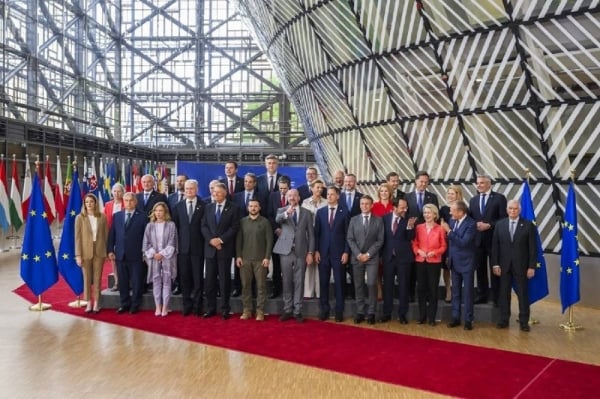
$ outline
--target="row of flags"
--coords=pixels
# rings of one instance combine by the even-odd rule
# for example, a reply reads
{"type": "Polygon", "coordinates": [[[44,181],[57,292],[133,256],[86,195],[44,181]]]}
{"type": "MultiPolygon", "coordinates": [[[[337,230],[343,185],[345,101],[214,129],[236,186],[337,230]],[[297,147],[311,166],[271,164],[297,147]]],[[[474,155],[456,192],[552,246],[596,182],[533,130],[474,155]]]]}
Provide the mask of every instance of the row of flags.
{"type": "MultiPolygon", "coordinates": [[[[71,171],[70,167],[67,176],[69,192],[65,210],[65,219],[57,258],[55,254],[46,211],[47,202],[42,194],[40,179],[33,179],[30,202],[26,213],[29,218],[25,231],[21,257],[21,276],[25,282],[35,295],[40,295],[58,281],[58,270],[76,295],[83,293],[83,282],[81,270],[75,263],[75,239],[74,234],[75,218],[80,211],[85,190],[106,190],[106,186],[100,186],[92,179],[84,178],[82,190],[80,188],[77,170],[71,171]]],[[[562,229],[561,276],[560,289],[563,312],[568,308],[580,300],[579,287],[579,261],[577,235],[577,216],[575,192],[572,180],[569,187],[562,229]]],[[[535,276],[528,281],[529,300],[531,305],[549,294],[546,264],[540,236],[537,229],[536,218],[529,183],[524,180],[521,198],[521,217],[530,221],[536,226],[537,248],[538,255],[535,276]]],[[[4,170],[0,164],[0,190],[5,179],[4,170]]],[[[112,178],[116,178],[116,174],[103,177],[110,182],[112,178]]],[[[0,191],[0,202],[3,206],[6,201],[0,191]]],[[[157,182],[161,181],[156,174],[157,182]]],[[[86,173],[90,171],[84,166],[86,173]]],[[[47,176],[44,184],[49,181],[47,176]]],[[[57,180],[61,179],[58,173],[57,180]]]]}
{"type": "MultiPolygon", "coordinates": [[[[100,158],[99,165],[100,174],[96,173],[96,159],[92,158],[89,165],[86,156],[83,167],[83,180],[80,189],[80,196],[90,192],[98,196],[101,209],[112,197],[111,189],[116,182],[120,182],[125,187],[125,191],[131,191],[135,193],[142,191],[141,178],[144,174],[152,174],[155,178],[156,191],[168,194],[168,185],[170,170],[162,163],[121,161],[121,167],[117,168],[117,162],[113,159],[100,158]]],[[[32,189],[32,175],[29,157],[26,155],[23,191],[20,190],[17,162],[13,154],[10,187],[7,180],[7,162],[3,155],[0,161],[0,228],[6,233],[12,225],[17,232],[27,219],[32,189]]],[[[69,159],[67,163],[66,178],[63,185],[61,158],[57,156],[56,171],[56,182],[53,181],[49,156],[43,164],[37,160],[35,174],[39,180],[45,214],[44,218],[50,226],[56,219],[60,224],[64,221],[67,205],[71,195],[73,180],[73,166],[69,159]]]]}

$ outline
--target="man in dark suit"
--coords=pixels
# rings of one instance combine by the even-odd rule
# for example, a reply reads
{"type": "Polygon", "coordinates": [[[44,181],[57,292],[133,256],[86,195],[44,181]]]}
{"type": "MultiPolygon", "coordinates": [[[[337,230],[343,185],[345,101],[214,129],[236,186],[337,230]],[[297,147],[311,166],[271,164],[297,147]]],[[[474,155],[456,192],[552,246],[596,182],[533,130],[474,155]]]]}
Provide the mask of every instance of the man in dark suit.
{"type": "Polygon", "coordinates": [[[404,199],[406,195],[404,192],[399,189],[400,179],[400,178],[397,172],[391,172],[386,175],[386,181],[390,186],[391,190],[392,200],[404,199]]]}
{"type": "Polygon", "coordinates": [[[154,178],[151,174],[147,174],[142,176],[141,180],[143,192],[136,194],[137,204],[137,209],[143,212],[148,217],[155,204],[159,202],[163,202],[168,204],[168,200],[165,194],[159,192],[154,189],[154,185],[155,183],[154,178]]]}
{"type": "Polygon", "coordinates": [[[107,251],[109,259],[116,262],[118,271],[119,281],[120,306],[116,312],[120,314],[128,311],[132,314],[137,313],[141,305],[145,275],[142,266],[143,257],[142,246],[145,229],[148,219],[147,215],[136,209],[136,196],[129,192],[124,194],[124,210],[119,212],[114,215],[107,242],[107,251]]]}
{"type": "Polygon", "coordinates": [[[492,191],[491,187],[492,183],[491,177],[486,175],[478,175],[476,182],[478,194],[471,198],[469,205],[471,217],[476,221],[477,232],[475,240],[475,245],[477,249],[476,256],[476,267],[477,289],[475,300],[475,304],[480,304],[487,303],[488,299],[492,300],[494,304],[498,304],[499,284],[499,278],[492,273],[488,281],[488,261],[491,255],[492,247],[492,237],[496,222],[501,219],[507,216],[506,210],[507,204],[505,196],[499,193],[492,191]],[[491,298],[488,298],[489,284],[491,279],[491,298]]]}
{"type": "Polygon", "coordinates": [[[259,176],[257,180],[257,187],[259,192],[266,193],[271,193],[275,191],[278,191],[278,187],[277,183],[282,174],[278,173],[278,164],[279,160],[277,156],[273,154],[268,154],[265,159],[265,163],[266,173],[259,176]]]}
{"type": "Polygon", "coordinates": [[[441,226],[447,234],[448,246],[448,262],[449,268],[452,272],[452,320],[447,326],[451,328],[458,327],[461,323],[461,295],[463,299],[465,311],[465,319],[464,330],[472,330],[473,316],[473,301],[475,258],[476,251],[474,244],[476,232],[476,224],[474,220],[468,216],[468,207],[464,201],[460,200],[453,203],[450,207],[451,225],[444,221],[441,222],[441,226]]]}
{"type": "Polygon", "coordinates": [[[350,173],[345,176],[344,181],[344,191],[340,199],[340,204],[345,207],[349,211],[350,217],[356,216],[361,213],[360,206],[360,198],[364,195],[356,190],[356,183],[357,179],[355,175],[350,173]]]}
{"type": "Polygon", "coordinates": [[[169,195],[167,199],[170,213],[173,214],[175,207],[177,203],[184,199],[185,195],[184,186],[185,182],[188,178],[186,175],[182,174],[176,177],[175,187],[175,191],[169,195]]]}
{"type": "MultiPolygon", "coordinates": [[[[308,167],[306,171],[306,183],[301,185],[297,187],[300,197],[300,205],[307,198],[312,197],[312,192],[310,187],[313,181],[317,180],[318,176],[318,172],[317,168],[313,167],[308,167]]],[[[322,197],[326,197],[326,188],[323,188],[322,193],[322,197]]]]}
{"type": "Polygon", "coordinates": [[[198,182],[192,178],[184,182],[185,198],[176,205],[173,215],[173,220],[177,227],[178,239],[178,267],[183,306],[183,315],[186,316],[192,313],[201,316],[203,291],[204,269],[204,238],[202,234],[201,224],[204,213],[205,205],[198,195],[198,182]]]}
{"type": "Polygon", "coordinates": [[[304,319],[302,312],[304,285],[304,280],[306,265],[313,263],[314,245],[313,215],[311,211],[299,205],[300,198],[297,190],[292,189],[287,192],[288,205],[277,210],[276,221],[281,227],[281,232],[273,248],[273,252],[280,255],[282,273],[284,309],[279,321],[285,321],[291,319],[293,314],[297,322],[302,323],[304,319]]]}
{"type": "Polygon", "coordinates": [[[415,231],[414,226],[416,221],[416,217],[407,218],[408,205],[405,199],[399,198],[394,201],[394,211],[383,216],[384,234],[384,240],[382,254],[384,279],[383,296],[384,300],[382,322],[386,322],[391,320],[392,309],[393,305],[394,284],[395,278],[397,278],[399,289],[399,301],[398,318],[401,324],[408,324],[407,315],[409,307],[409,282],[411,266],[414,262],[414,256],[411,243],[415,236],[415,231]]]}
{"type": "Polygon", "coordinates": [[[225,164],[225,173],[226,177],[218,181],[226,185],[227,189],[227,199],[232,200],[235,193],[240,192],[244,190],[244,184],[243,179],[237,175],[238,167],[237,162],[233,161],[227,161],[225,164]]]}
{"type": "Polygon", "coordinates": [[[528,280],[534,277],[537,260],[537,249],[535,228],[532,222],[519,217],[521,210],[519,200],[510,200],[507,205],[508,217],[497,222],[495,226],[492,241],[492,252],[491,261],[493,273],[500,278],[500,290],[499,297],[500,319],[497,325],[498,328],[507,328],[509,324],[510,312],[511,288],[514,283],[519,305],[519,321],[521,331],[530,332],[529,322],[530,310],[528,291],[528,280]]]}
{"type": "Polygon", "coordinates": [[[217,183],[213,189],[213,195],[215,202],[206,205],[204,215],[202,219],[202,232],[205,244],[204,252],[206,265],[206,285],[207,309],[202,317],[207,318],[216,315],[217,301],[217,276],[219,276],[218,283],[220,287],[222,319],[227,320],[230,316],[230,297],[232,260],[235,250],[235,241],[240,222],[239,209],[233,202],[226,200],[227,189],[223,183],[217,183]]]}
{"type": "Polygon", "coordinates": [[[333,269],[335,298],[335,322],[342,322],[344,311],[344,287],[346,279],[345,266],[348,262],[350,250],[346,240],[348,225],[350,218],[347,209],[339,205],[340,191],[336,186],[330,186],[327,190],[327,206],[318,210],[315,219],[315,261],[318,265],[319,271],[320,296],[319,301],[320,308],[319,319],[323,321],[329,318],[330,309],[329,298],[330,277],[333,269]]]}
{"type": "MultiPolygon", "coordinates": [[[[287,193],[290,188],[291,183],[289,177],[285,176],[281,176],[277,182],[278,190],[271,193],[269,197],[267,215],[273,229],[274,235],[274,242],[276,242],[281,232],[281,228],[276,221],[276,217],[278,209],[287,206],[287,193]]],[[[272,257],[272,262],[273,266],[272,273],[273,290],[269,298],[273,299],[277,297],[282,293],[281,266],[279,253],[273,252],[272,257]]]]}
{"type": "Polygon", "coordinates": [[[365,312],[367,316],[367,321],[370,325],[375,323],[375,317],[377,297],[376,283],[377,279],[379,259],[379,252],[383,244],[384,238],[383,220],[371,214],[373,199],[368,195],[363,195],[360,200],[361,214],[357,215],[350,220],[347,239],[351,252],[350,259],[353,267],[356,298],[356,314],[354,320],[357,325],[365,320],[365,312]],[[366,285],[368,292],[367,299],[365,304],[365,272],[367,276],[366,285]]]}

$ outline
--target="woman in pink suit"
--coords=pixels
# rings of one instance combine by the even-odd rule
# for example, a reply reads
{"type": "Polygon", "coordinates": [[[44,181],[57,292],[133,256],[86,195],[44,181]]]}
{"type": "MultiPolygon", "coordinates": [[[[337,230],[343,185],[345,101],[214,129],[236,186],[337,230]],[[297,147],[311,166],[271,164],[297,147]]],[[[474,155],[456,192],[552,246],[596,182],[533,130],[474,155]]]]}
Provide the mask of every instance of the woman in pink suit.
{"type": "Polygon", "coordinates": [[[412,244],[415,259],[417,274],[417,291],[419,310],[419,315],[418,324],[424,324],[428,318],[430,326],[435,326],[435,319],[437,311],[438,291],[442,262],[442,256],[447,249],[446,234],[442,228],[437,222],[439,218],[438,208],[432,204],[427,204],[423,206],[423,215],[425,222],[416,226],[415,237],[412,244]]]}
{"type": "Polygon", "coordinates": [[[158,202],[153,207],[150,216],[150,223],[147,224],[144,235],[142,248],[148,267],[148,283],[153,282],[153,294],[156,307],[155,316],[167,316],[169,309],[169,304],[171,293],[171,285],[177,274],[177,230],[175,224],[171,220],[167,204],[163,202],[158,202]]]}
{"type": "MultiPolygon", "coordinates": [[[[124,193],[124,189],[123,185],[119,183],[115,183],[112,187],[112,192],[113,200],[107,202],[104,207],[104,214],[106,218],[109,231],[112,224],[112,220],[115,213],[119,212],[124,209],[123,197],[124,193]]],[[[118,279],[117,268],[114,260],[107,259],[104,266],[107,266],[110,262],[110,264],[114,278],[114,284],[110,291],[118,291],[118,279]]]]}

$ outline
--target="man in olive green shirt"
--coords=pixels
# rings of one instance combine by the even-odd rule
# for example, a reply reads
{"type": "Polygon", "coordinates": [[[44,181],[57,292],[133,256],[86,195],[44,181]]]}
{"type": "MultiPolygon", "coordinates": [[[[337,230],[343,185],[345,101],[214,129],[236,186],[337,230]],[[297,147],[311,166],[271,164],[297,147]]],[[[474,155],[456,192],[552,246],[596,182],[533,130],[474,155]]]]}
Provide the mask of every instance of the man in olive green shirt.
{"type": "Polygon", "coordinates": [[[256,321],[264,321],[264,306],[266,298],[266,279],[272,251],[273,241],[273,234],[270,222],[264,217],[260,215],[260,202],[254,198],[248,201],[248,216],[241,219],[236,241],[236,265],[240,270],[242,290],[243,313],[239,319],[246,320],[252,316],[252,281],[254,276],[256,282],[257,294],[256,321]]]}

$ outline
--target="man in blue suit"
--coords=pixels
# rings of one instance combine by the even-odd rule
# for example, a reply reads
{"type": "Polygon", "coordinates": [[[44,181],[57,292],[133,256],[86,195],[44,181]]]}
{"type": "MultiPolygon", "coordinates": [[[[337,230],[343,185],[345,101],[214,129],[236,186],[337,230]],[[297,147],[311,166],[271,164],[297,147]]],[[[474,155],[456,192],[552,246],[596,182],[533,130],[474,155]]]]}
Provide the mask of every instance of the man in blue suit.
{"type": "Polygon", "coordinates": [[[243,178],[237,176],[238,166],[237,162],[233,161],[227,161],[225,164],[225,173],[226,177],[218,181],[226,185],[228,191],[227,194],[227,199],[232,200],[235,193],[240,192],[244,190],[243,178]]]}
{"type": "Polygon", "coordinates": [[[348,225],[350,218],[347,209],[339,205],[340,190],[333,185],[327,188],[327,206],[317,210],[315,221],[315,261],[318,265],[320,286],[320,308],[319,319],[323,321],[329,318],[330,309],[329,296],[330,277],[333,269],[335,296],[336,300],[335,309],[335,319],[337,323],[343,321],[344,305],[345,266],[348,262],[350,250],[346,240],[348,225]]]}
{"type": "Polygon", "coordinates": [[[279,159],[275,154],[270,154],[265,157],[265,163],[266,173],[258,176],[257,181],[257,189],[262,193],[271,193],[279,190],[277,183],[279,179],[284,175],[278,173],[278,165],[279,159]]]}
{"type": "Polygon", "coordinates": [[[398,319],[401,324],[408,324],[407,315],[409,307],[409,283],[411,267],[414,263],[414,255],[411,243],[415,236],[415,231],[414,226],[416,221],[416,217],[407,218],[408,207],[407,202],[404,198],[399,198],[394,201],[394,211],[383,216],[384,232],[384,241],[382,253],[384,279],[383,296],[384,300],[382,322],[386,322],[391,320],[391,316],[393,304],[394,282],[396,276],[398,280],[399,292],[399,300],[398,319]]]}
{"type": "Polygon", "coordinates": [[[476,249],[474,244],[476,232],[476,222],[472,218],[468,216],[468,208],[465,202],[461,200],[452,204],[450,208],[450,214],[452,218],[452,227],[444,221],[441,222],[441,227],[447,232],[448,246],[448,256],[449,268],[452,272],[452,320],[448,325],[449,329],[461,325],[461,291],[464,295],[463,299],[465,311],[465,319],[464,330],[472,330],[473,316],[473,305],[474,277],[476,249]]]}
{"type": "Polygon", "coordinates": [[[108,238],[107,251],[109,259],[116,262],[119,280],[120,306],[116,312],[120,314],[128,311],[132,314],[137,313],[141,305],[144,283],[143,257],[142,246],[143,238],[148,218],[144,212],[136,209],[137,203],[135,194],[128,192],[123,195],[124,209],[114,215],[108,238]],[[130,287],[132,293],[130,297],[130,287]]]}

